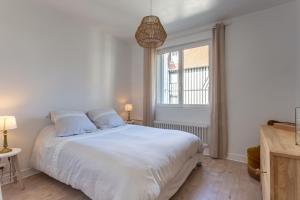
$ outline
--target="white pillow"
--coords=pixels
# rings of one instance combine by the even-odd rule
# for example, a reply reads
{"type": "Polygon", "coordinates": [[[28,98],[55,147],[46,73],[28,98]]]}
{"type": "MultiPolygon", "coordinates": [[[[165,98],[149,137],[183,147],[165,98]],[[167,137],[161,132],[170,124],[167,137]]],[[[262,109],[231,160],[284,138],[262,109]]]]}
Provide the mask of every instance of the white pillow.
{"type": "Polygon", "coordinates": [[[90,111],[88,113],[89,118],[94,122],[97,127],[101,129],[105,129],[112,128],[124,125],[125,123],[123,119],[119,116],[115,110],[108,108],[106,109],[98,109],[90,111]]]}
{"type": "Polygon", "coordinates": [[[97,128],[89,119],[86,115],[86,114],[82,112],[72,111],[56,111],[50,113],[51,117],[51,121],[54,123],[56,131],[56,135],[59,136],[67,136],[81,134],[86,133],[93,132],[97,130],[97,128]]]}

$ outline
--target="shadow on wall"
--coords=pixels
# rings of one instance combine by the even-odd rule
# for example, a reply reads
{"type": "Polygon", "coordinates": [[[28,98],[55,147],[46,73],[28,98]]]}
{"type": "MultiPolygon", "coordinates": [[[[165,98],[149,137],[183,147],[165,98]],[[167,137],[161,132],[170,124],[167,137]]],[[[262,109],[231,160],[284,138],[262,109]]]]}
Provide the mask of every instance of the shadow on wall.
{"type": "Polygon", "coordinates": [[[92,79],[90,88],[91,90],[92,98],[97,99],[98,96],[102,96],[102,101],[107,103],[103,106],[113,106],[125,120],[127,114],[124,110],[124,105],[130,101],[129,97],[130,93],[130,63],[128,47],[127,43],[116,39],[112,36],[108,34],[101,34],[97,31],[93,31],[91,35],[91,71],[90,69],[92,79]],[[99,74],[106,74],[100,80],[99,74]],[[102,89],[95,91],[93,88],[99,87],[102,89]],[[102,91],[106,91],[104,96],[102,91]],[[110,103],[113,102],[113,105],[110,103]]]}
{"type": "Polygon", "coordinates": [[[19,1],[10,1],[6,0],[0,2],[0,8],[2,29],[0,31],[0,56],[1,71],[0,76],[0,115],[15,115],[18,123],[18,129],[9,132],[9,143],[11,147],[21,147],[23,151],[20,157],[21,170],[30,167],[29,162],[34,141],[39,131],[51,121],[46,117],[51,110],[80,110],[85,111],[95,108],[118,105],[114,100],[115,96],[126,98],[129,93],[122,78],[126,77],[127,59],[130,55],[127,50],[126,43],[110,35],[88,26],[60,12],[41,4],[19,1]]]}

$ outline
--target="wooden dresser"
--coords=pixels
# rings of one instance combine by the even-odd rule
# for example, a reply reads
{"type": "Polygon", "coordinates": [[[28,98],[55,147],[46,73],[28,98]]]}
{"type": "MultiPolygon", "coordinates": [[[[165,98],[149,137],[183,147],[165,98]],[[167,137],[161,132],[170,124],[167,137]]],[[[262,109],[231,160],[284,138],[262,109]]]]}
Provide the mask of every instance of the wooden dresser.
{"type": "Polygon", "coordinates": [[[300,146],[295,145],[295,133],[274,128],[270,126],[261,126],[260,141],[261,147],[260,151],[261,157],[261,180],[262,188],[263,200],[300,200],[300,146]]]}

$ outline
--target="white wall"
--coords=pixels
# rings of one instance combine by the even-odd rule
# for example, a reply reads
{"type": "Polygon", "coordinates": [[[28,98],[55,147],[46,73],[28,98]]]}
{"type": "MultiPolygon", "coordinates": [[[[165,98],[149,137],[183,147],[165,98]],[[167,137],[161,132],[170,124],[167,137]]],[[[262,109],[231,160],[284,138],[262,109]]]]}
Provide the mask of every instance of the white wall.
{"type": "Polygon", "coordinates": [[[227,27],[226,34],[227,49],[226,50],[227,83],[228,87],[229,131],[229,156],[238,158],[246,154],[246,147],[259,144],[259,126],[268,120],[273,119],[287,121],[293,121],[295,102],[296,56],[297,51],[295,42],[296,34],[296,29],[295,25],[297,21],[296,15],[295,2],[290,3],[252,14],[233,19],[231,25],[227,27]]]}
{"type": "Polygon", "coordinates": [[[138,45],[134,40],[131,45],[131,86],[130,84],[131,90],[131,100],[134,107],[133,109],[132,116],[133,119],[142,120],[143,118],[143,79],[144,73],[143,75],[144,61],[144,53],[142,48],[138,46],[138,45]]]}
{"type": "Polygon", "coordinates": [[[0,93],[0,115],[17,115],[18,129],[9,132],[9,143],[11,147],[20,147],[24,150],[21,155],[21,166],[23,170],[29,167],[29,161],[34,141],[39,130],[50,122],[46,117],[49,111],[60,109],[73,109],[86,111],[90,109],[105,106],[114,106],[118,109],[122,108],[122,104],[128,101],[128,97],[130,84],[128,78],[123,78],[130,75],[128,70],[130,63],[128,48],[128,44],[119,40],[108,34],[99,31],[95,28],[86,26],[66,15],[29,0],[1,0],[0,5],[0,93]]]}
{"type": "MultiPolygon", "coordinates": [[[[295,25],[297,22],[295,1],[287,4],[228,20],[229,24],[226,31],[226,57],[228,96],[229,122],[229,158],[242,161],[245,161],[247,147],[259,144],[259,128],[261,124],[265,124],[267,120],[272,119],[287,121],[293,121],[296,94],[296,69],[297,52],[295,40],[297,35],[295,25]]],[[[165,46],[171,46],[186,42],[186,43],[203,39],[207,36],[207,27],[203,27],[204,34],[196,33],[191,30],[186,33],[178,33],[177,36],[171,36],[165,46]]],[[[200,111],[195,115],[184,115],[185,120],[202,124],[209,118],[208,113],[203,117],[204,112],[200,111]]],[[[142,74],[140,70],[136,73],[137,68],[142,67],[142,57],[136,57],[138,65],[133,66],[132,77],[136,77],[142,74]]],[[[178,119],[182,113],[177,112],[170,115],[163,115],[169,112],[160,112],[160,117],[167,118],[178,119]]],[[[136,91],[134,87],[142,85],[142,79],[138,78],[132,82],[132,91],[136,91]]],[[[136,103],[142,103],[139,98],[137,101],[138,96],[131,97],[136,103]]],[[[138,55],[138,48],[134,48],[134,55],[138,55]]],[[[139,104],[136,108],[143,109],[139,104]]],[[[138,93],[143,93],[140,89],[138,93]]],[[[137,110],[138,113],[143,111],[137,110]]]]}
{"type": "Polygon", "coordinates": [[[296,102],[296,106],[300,107],[300,0],[297,0],[297,15],[298,13],[297,17],[298,21],[297,19],[297,26],[298,28],[297,37],[298,35],[297,40],[298,48],[297,52],[298,62],[297,67],[298,71],[297,78],[297,92],[296,90],[297,97],[296,102]]]}

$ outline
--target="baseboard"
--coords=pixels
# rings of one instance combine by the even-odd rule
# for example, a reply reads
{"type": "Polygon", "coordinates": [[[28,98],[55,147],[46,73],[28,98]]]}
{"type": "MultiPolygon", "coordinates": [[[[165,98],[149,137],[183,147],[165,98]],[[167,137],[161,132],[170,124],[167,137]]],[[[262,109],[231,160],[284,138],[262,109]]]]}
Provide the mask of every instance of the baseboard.
{"type": "Polygon", "coordinates": [[[247,163],[247,156],[245,155],[232,153],[228,153],[228,155],[226,159],[228,160],[237,161],[235,162],[247,163]]]}
{"type": "Polygon", "coordinates": [[[28,168],[26,169],[21,170],[22,177],[25,178],[32,176],[41,172],[37,170],[32,168],[28,168]]]}
{"type": "MultiPolygon", "coordinates": [[[[41,172],[32,168],[28,168],[26,169],[21,170],[21,172],[22,178],[26,178],[34,175],[39,173],[41,172]]],[[[9,174],[6,172],[7,173],[3,176],[2,180],[2,182],[3,180],[2,185],[4,185],[12,183],[12,181],[9,174]]]]}
{"type": "MultiPolygon", "coordinates": [[[[232,153],[228,153],[228,155],[226,159],[229,160],[230,160],[243,163],[247,163],[247,157],[244,155],[232,153]]],[[[210,155],[209,152],[209,148],[207,147],[205,147],[203,153],[204,156],[208,156],[210,155]]]]}

